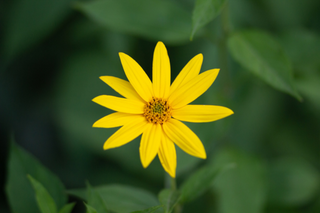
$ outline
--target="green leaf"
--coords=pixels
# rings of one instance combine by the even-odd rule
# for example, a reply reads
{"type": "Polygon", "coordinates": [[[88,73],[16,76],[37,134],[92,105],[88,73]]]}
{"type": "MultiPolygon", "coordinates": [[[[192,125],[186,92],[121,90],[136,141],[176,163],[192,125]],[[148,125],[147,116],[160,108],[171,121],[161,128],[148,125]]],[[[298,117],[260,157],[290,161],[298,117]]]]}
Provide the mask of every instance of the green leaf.
{"type": "Polygon", "coordinates": [[[27,175],[28,178],[32,185],[34,189],[35,190],[37,203],[41,212],[44,213],[55,213],[57,212],[57,208],[55,203],[54,201],[48,192],[43,186],[41,183],[34,179],[31,175],[27,175]]]}
{"type": "Polygon", "coordinates": [[[162,207],[161,205],[157,205],[159,206],[154,206],[144,210],[139,211],[135,211],[131,213],[154,213],[154,212],[162,207]]]}
{"type": "Polygon", "coordinates": [[[251,72],[260,78],[273,87],[281,91],[289,94],[301,101],[302,99],[298,93],[296,87],[294,83],[291,64],[281,47],[272,36],[262,31],[254,30],[248,30],[246,31],[240,31],[236,33],[229,37],[228,42],[228,46],[231,53],[234,59],[251,72]]]}
{"type": "Polygon", "coordinates": [[[313,110],[317,113],[319,113],[320,101],[320,93],[317,91],[320,91],[320,86],[319,82],[320,78],[320,75],[315,75],[311,74],[301,79],[297,80],[297,86],[300,92],[306,97],[306,101],[310,101],[314,106],[315,109],[313,110]]]}
{"type": "Polygon", "coordinates": [[[84,203],[86,207],[87,210],[86,213],[99,213],[95,210],[97,209],[95,209],[89,205],[85,203],[84,203]]]}
{"type": "Polygon", "coordinates": [[[99,193],[95,192],[97,191],[91,187],[89,183],[87,183],[87,196],[88,204],[96,209],[98,213],[107,213],[109,212],[106,207],[106,206],[101,197],[99,193]]]}
{"type": "Polygon", "coordinates": [[[197,31],[202,27],[207,24],[220,14],[220,13],[222,9],[225,4],[226,0],[196,0],[195,6],[193,11],[192,20],[192,29],[190,37],[191,41],[197,31]]]}
{"type": "Polygon", "coordinates": [[[305,161],[298,158],[288,157],[284,157],[271,163],[269,172],[270,188],[269,199],[271,203],[281,205],[296,206],[305,204],[314,199],[314,197],[317,193],[320,188],[320,175],[318,171],[311,165],[305,161]]]}
{"type": "Polygon", "coordinates": [[[172,1],[164,0],[134,0],[136,1],[128,0],[103,0],[105,1],[99,1],[79,2],[74,6],[85,14],[94,21],[109,29],[129,34],[133,34],[157,41],[161,40],[168,44],[169,43],[179,43],[188,41],[188,34],[191,28],[190,21],[189,22],[190,16],[186,11],[172,1]]]}
{"type": "Polygon", "coordinates": [[[55,30],[67,15],[71,12],[70,5],[71,0],[48,0],[44,1],[32,0],[17,0],[15,1],[10,1],[11,4],[8,12],[5,18],[4,37],[3,45],[5,55],[9,60],[26,50],[32,46],[38,43],[55,30]]]}
{"type": "Polygon", "coordinates": [[[158,196],[160,203],[162,204],[165,211],[165,213],[171,213],[176,204],[178,203],[180,198],[180,194],[175,190],[169,189],[165,189],[161,191],[158,196]]]}
{"type": "Polygon", "coordinates": [[[61,213],[71,213],[73,208],[75,204],[75,202],[67,204],[66,205],[62,207],[62,209],[58,212],[61,213]]]}
{"type": "Polygon", "coordinates": [[[217,205],[220,213],[237,213],[241,212],[250,213],[256,213],[263,212],[264,207],[265,207],[267,190],[265,166],[259,159],[237,150],[229,149],[225,149],[217,153],[213,163],[218,164],[218,165],[235,162],[237,166],[233,169],[227,171],[218,176],[216,180],[214,181],[213,186],[219,198],[217,205]]]}
{"type": "Polygon", "coordinates": [[[292,30],[285,32],[280,35],[280,40],[287,54],[291,60],[293,64],[293,68],[299,77],[296,81],[297,87],[299,91],[306,99],[306,103],[310,101],[314,106],[315,112],[319,112],[320,102],[320,93],[318,92],[320,88],[319,80],[320,80],[319,70],[320,68],[320,61],[318,56],[320,55],[320,48],[318,48],[320,45],[320,35],[310,31],[300,29],[298,30],[292,30]]]}
{"type": "Polygon", "coordinates": [[[320,66],[320,61],[318,57],[320,54],[320,49],[318,48],[320,45],[320,35],[310,31],[300,29],[298,30],[294,30],[286,31],[280,34],[279,39],[285,51],[292,62],[293,66],[293,70],[300,76],[304,77],[309,74],[313,74],[318,73],[320,66]]]}
{"type": "MultiPolygon", "coordinates": [[[[129,212],[143,210],[155,206],[159,205],[157,198],[151,193],[141,189],[129,186],[121,185],[113,184],[115,185],[108,185],[96,187],[94,189],[101,197],[103,201],[110,211],[125,213],[129,212]]],[[[70,190],[69,193],[79,197],[85,200],[87,199],[87,195],[83,189],[78,190],[70,190]]]]}
{"type": "Polygon", "coordinates": [[[10,153],[8,164],[8,177],[6,185],[6,192],[7,196],[12,212],[19,213],[31,212],[36,213],[40,212],[35,199],[34,195],[34,191],[26,175],[29,174],[40,182],[46,188],[48,192],[52,197],[56,204],[59,210],[66,202],[67,198],[64,187],[58,178],[52,173],[43,166],[33,157],[25,151],[18,146],[12,143],[10,153]]]}
{"type": "Polygon", "coordinates": [[[217,178],[219,174],[229,169],[234,167],[236,165],[233,163],[226,163],[228,164],[217,165],[219,166],[212,165],[208,165],[203,167],[198,170],[184,182],[180,189],[181,193],[181,201],[185,203],[195,199],[205,192],[205,190],[208,190],[213,181],[217,178]]]}

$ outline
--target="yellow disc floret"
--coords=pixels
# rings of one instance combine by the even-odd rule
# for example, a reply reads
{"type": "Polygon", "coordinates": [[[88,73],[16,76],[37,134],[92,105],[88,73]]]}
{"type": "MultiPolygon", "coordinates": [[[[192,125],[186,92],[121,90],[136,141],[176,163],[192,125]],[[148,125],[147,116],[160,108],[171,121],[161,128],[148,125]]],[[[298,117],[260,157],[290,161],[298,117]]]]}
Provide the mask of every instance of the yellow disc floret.
{"type": "Polygon", "coordinates": [[[167,101],[163,99],[153,97],[152,100],[145,105],[144,110],[143,116],[148,120],[146,121],[156,124],[162,124],[170,119],[172,114],[171,110],[172,110],[167,101]]]}

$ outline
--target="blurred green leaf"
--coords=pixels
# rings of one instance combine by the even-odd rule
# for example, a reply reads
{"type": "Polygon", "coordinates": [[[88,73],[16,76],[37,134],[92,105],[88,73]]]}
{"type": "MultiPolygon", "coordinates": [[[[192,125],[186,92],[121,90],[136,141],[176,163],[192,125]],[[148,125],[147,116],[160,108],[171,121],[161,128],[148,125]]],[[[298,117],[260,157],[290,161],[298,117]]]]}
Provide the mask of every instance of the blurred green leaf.
{"type": "Polygon", "coordinates": [[[225,172],[218,176],[213,185],[219,199],[218,202],[218,208],[220,213],[237,213],[241,212],[250,213],[258,213],[262,212],[266,202],[266,190],[267,192],[266,182],[265,167],[260,160],[245,153],[231,149],[225,149],[218,152],[213,162],[218,165],[230,163],[236,163],[236,167],[225,172]]]}
{"type": "Polygon", "coordinates": [[[159,206],[154,206],[144,210],[139,211],[135,211],[131,213],[152,213],[156,211],[162,207],[161,205],[157,205],[159,206]]]}
{"type": "Polygon", "coordinates": [[[4,54],[9,60],[26,50],[32,46],[38,43],[51,33],[52,33],[71,11],[70,6],[70,2],[73,0],[48,0],[44,1],[32,0],[17,0],[15,1],[10,1],[9,9],[7,15],[4,20],[4,40],[3,42],[4,54]]]}
{"type": "Polygon", "coordinates": [[[297,74],[303,78],[307,75],[314,74],[318,72],[320,68],[320,61],[318,56],[320,55],[320,35],[310,31],[299,29],[289,30],[284,32],[280,34],[279,39],[280,42],[288,56],[291,60],[293,65],[293,70],[297,72],[297,74]]]}
{"type": "Polygon", "coordinates": [[[220,13],[222,9],[225,4],[226,0],[196,0],[194,10],[193,8],[192,23],[192,29],[190,39],[192,40],[196,32],[202,27],[207,24],[220,14],[220,13]]]}
{"type": "Polygon", "coordinates": [[[6,185],[6,192],[8,199],[12,212],[18,213],[22,213],[29,212],[38,213],[39,211],[36,201],[34,197],[34,192],[30,183],[27,178],[27,174],[29,174],[43,184],[56,203],[58,210],[67,202],[67,198],[64,187],[60,180],[52,173],[43,166],[33,157],[28,153],[12,142],[9,159],[8,166],[8,177],[6,185]]]}
{"type": "Polygon", "coordinates": [[[62,208],[59,212],[60,213],[71,213],[73,208],[75,204],[76,203],[71,203],[67,204],[64,206],[62,208]]]}
{"type": "Polygon", "coordinates": [[[254,30],[248,30],[246,31],[240,31],[231,35],[228,41],[228,46],[231,53],[235,60],[237,61],[244,67],[263,80],[270,85],[279,90],[287,93],[295,97],[300,101],[302,100],[301,96],[297,92],[296,86],[294,83],[292,71],[291,64],[281,47],[275,40],[272,36],[262,31],[254,30]]]}
{"type": "Polygon", "coordinates": [[[106,0],[102,1],[79,2],[74,6],[85,14],[94,21],[97,22],[103,26],[112,30],[136,35],[153,40],[161,40],[166,43],[180,43],[188,41],[188,35],[191,29],[190,16],[184,9],[172,1],[164,0],[134,0],[136,1],[128,0],[106,0]]]}
{"type": "Polygon", "coordinates": [[[95,208],[98,213],[107,213],[109,212],[106,207],[105,203],[103,202],[102,198],[99,193],[95,192],[97,191],[91,187],[89,183],[87,183],[87,196],[88,204],[93,207],[95,208]]]}
{"type": "Polygon", "coordinates": [[[314,106],[316,113],[319,113],[320,101],[320,92],[319,94],[320,88],[320,83],[319,85],[320,75],[309,75],[302,79],[297,80],[297,86],[300,92],[305,95],[307,100],[309,99],[310,101],[314,106]]]}
{"type": "Polygon", "coordinates": [[[162,204],[165,211],[163,212],[167,213],[171,213],[176,204],[178,203],[180,198],[180,193],[179,195],[178,191],[170,189],[164,189],[159,193],[158,198],[161,204],[162,204]]]}
{"type": "Polygon", "coordinates": [[[302,160],[298,158],[288,157],[284,157],[273,162],[270,166],[269,176],[270,184],[270,188],[269,199],[271,203],[276,204],[293,206],[305,204],[315,197],[318,191],[320,186],[320,177],[319,173],[313,166],[302,160]]]}
{"type": "MultiPolygon", "coordinates": [[[[159,205],[157,198],[151,193],[141,189],[129,186],[119,185],[113,184],[115,185],[108,185],[96,187],[94,188],[96,192],[100,195],[103,201],[109,210],[117,212],[124,213],[135,211],[142,210],[155,206],[159,205]]],[[[70,190],[69,193],[79,197],[85,200],[87,199],[87,195],[83,189],[77,190],[70,190]]]]}
{"type": "Polygon", "coordinates": [[[86,207],[87,210],[86,213],[99,213],[95,210],[97,209],[95,209],[89,205],[85,203],[84,203],[86,207]]]}
{"type": "Polygon", "coordinates": [[[27,175],[27,176],[35,191],[37,203],[41,212],[44,213],[55,213],[57,212],[57,208],[55,203],[53,199],[48,192],[43,186],[41,183],[34,179],[31,175],[27,175]]]}
{"type": "Polygon", "coordinates": [[[320,71],[320,61],[318,56],[320,55],[320,35],[315,33],[311,31],[304,30],[298,29],[300,30],[294,30],[286,31],[280,35],[280,39],[281,43],[285,50],[287,54],[293,63],[293,68],[297,74],[296,84],[299,91],[302,95],[306,97],[306,105],[310,101],[314,106],[315,110],[314,111],[318,113],[320,105],[320,93],[318,92],[320,88],[319,79],[320,81],[319,69],[320,71]]]}
{"type": "Polygon", "coordinates": [[[227,163],[229,164],[220,165],[214,166],[216,165],[208,165],[203,167],[198,170],[184,182],[180,189],[181,193],[181,201],[184,202],[188,202],[198,197],[205,192],[217,177],[223,172],[235,166],[235,164],[231,163],[227,163]]]}

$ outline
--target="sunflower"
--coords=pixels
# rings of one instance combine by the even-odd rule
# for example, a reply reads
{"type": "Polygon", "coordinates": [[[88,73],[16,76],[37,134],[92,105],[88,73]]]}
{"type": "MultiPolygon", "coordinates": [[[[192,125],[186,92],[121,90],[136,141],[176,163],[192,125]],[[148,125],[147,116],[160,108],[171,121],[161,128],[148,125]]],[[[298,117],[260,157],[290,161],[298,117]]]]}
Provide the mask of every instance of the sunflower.
{"type": "Polygon", "coordinates": [[[112,76],[102,76],[99,78],[125,98],[106,95],[100,95],[91,101],[115,111],[117,111],[100,119],[93,124],[93,127],[106,128],[122,127],[116,131],[113,135],[108,138],[103,147],[105,150],[121,146],[131,141],[142,134],[139,151],[142,164],[144,168],[148,167],[157,154],[164,169],[170,176],[174,178],[176,174],[176,167],[177,163],[176,156],[175,144],[187,153],[193,156],[204,159],[206,158],[206,153],[202,143],[195,133],[186,126],[182,121],[199,123],[204,122],[211,122],[233,114],[233,111],[225,107],[210,105],[191,105],[189,104],[201,95],[209,88],[216,78],[220,69],[214,69],[203,72],[199,74],[203,59],[202,53],[197,55],[189,61],[176,78],[171,85],[171,73],[169,57],[165,46],[162,42],[158,42],[153,55],[152,82],[138,63],[129,56],[124,53],[119,53],[121,63],[129,82],[112,76]]]}

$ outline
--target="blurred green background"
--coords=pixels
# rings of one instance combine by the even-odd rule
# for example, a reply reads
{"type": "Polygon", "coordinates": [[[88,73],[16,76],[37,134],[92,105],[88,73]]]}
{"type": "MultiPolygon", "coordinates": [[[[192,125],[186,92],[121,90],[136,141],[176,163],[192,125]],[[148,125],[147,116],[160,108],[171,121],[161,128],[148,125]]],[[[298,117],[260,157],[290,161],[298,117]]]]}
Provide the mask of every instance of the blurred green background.
{"type": "MultiPolygon", "coordinates": [[[[95,121],[112,112],[90,101],[95,97],[104,94],[118,95],[100,80],[98,76],[109,75],[126,79],[117,52],[125,52],[135,59],[151,77],[153,51],[157,41],[163,41],[167,47],[171,63],[173,79],[190,59],[198,53],[203,53],[204,59],[201,71],[216,68],[222,68],[217,79],[207,92],[194,103],[221,105],[232,109],[236,114],[222,120],[206,124],[185,123],[195,132],[205,145],[208,156],[208,160],[201,160],[187,155],[177,148],[178,156],[177,180],[179,186],[201,166],[231,163],[235,163],[236,167],[220,174],[200,196],[183,206],[183,212],[254,213],[316,213],[320,211],[320,0],[314,0],[143,0],[98,0],[86,1],[64,0],[5,0],[0,2],[0,99],[1,173],[0,182],[3,189],[0,195],[0,212],[33,212],[27,208],[23,210],[11,210],[18,200],[10,198],[12,171],[16,171],[8,161],[12,141],[30,153],[61,180],[66,189],[86,188],[86,180],[93,186],[109,184],[122,184],[145,190],[156,196],[166,185],[165,174],[157,157],[146,170],[141,165],[138,152],[140,138],[122,147],[106,151],[102,149],[103,143],[117,129],[99,129],[90,127],[95,121]]],[[[85,212],[83,203],[78,197],[69,195],[69,202],[77,202],[73,212],[85,212]]],[[[125,207],[117,212],[129,212],[125,207]]],[[[136,205],[132,210],[141,210],[136,205]]],[[[17,193],[28,193],[18,189],[17,193]]]]}

